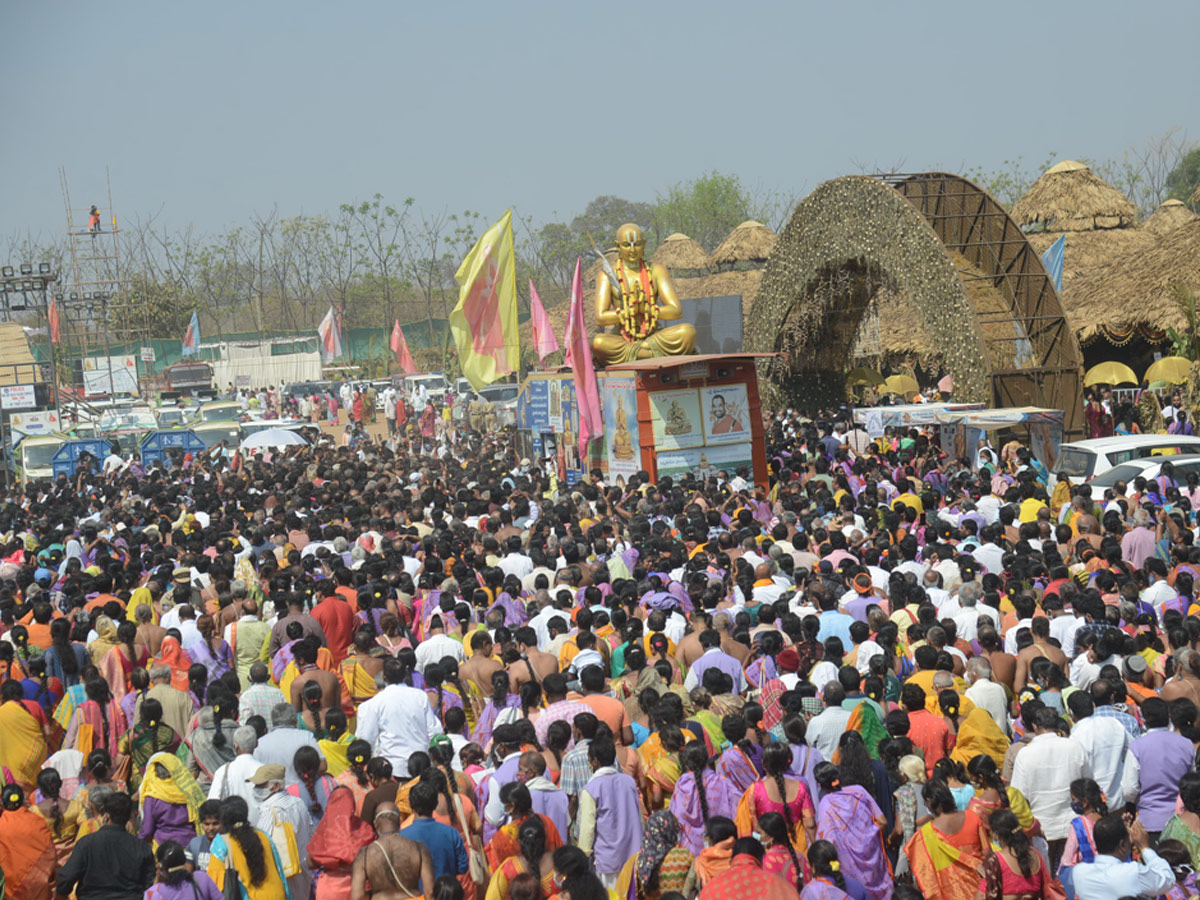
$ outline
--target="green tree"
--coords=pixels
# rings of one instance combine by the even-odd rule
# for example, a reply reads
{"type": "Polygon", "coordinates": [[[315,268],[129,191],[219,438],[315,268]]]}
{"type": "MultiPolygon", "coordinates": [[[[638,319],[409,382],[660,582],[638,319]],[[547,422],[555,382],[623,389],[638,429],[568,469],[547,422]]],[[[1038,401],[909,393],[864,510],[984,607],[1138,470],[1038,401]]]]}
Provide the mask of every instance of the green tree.
{"type": "Polygon", "coordinates": [[[1167,199],[1176,199],[1191,205],[1194,210],[1200,210],[1200,202],[1192,202],[1192,198],[1200,186],[1200,147],[1191,150],[1168,175],[1166,183],[1167,199]]]}
{"type": "Polygon", "coordinates": [[[1032,168],[1024,163],[1024,157],[1019,155],[1013,160],[1004,160],[997,169],[985,169],[978,166],[966,169],[962,174],[983,189],[1007,209],[1011,208],[1029,189],[1037,178],[1055,163],[1057,153],[1051,152],[1039,167],[1032,168]]]}
{"type": "Polygon", "coordinates": [[[714,171],[691,181],[677,183],[658,197],[654,213],[655,230],[663,237],[678,232],[688,235],[710,252],[739,224],[760,214],[748,192],[737,177],[714,171]]]}

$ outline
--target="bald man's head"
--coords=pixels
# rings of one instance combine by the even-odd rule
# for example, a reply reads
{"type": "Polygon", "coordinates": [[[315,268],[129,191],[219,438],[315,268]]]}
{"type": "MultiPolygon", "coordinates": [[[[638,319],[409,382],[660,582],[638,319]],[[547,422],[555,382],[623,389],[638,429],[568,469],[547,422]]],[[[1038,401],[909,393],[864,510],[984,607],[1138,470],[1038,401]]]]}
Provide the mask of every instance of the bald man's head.
{"type": "Polygon", "coordinates": [[[376,831],[379,835],[396,833],[400,826],[400,813],[396,804],[392,802],[382,802],[377,805],[373,823],[376,831]]]}

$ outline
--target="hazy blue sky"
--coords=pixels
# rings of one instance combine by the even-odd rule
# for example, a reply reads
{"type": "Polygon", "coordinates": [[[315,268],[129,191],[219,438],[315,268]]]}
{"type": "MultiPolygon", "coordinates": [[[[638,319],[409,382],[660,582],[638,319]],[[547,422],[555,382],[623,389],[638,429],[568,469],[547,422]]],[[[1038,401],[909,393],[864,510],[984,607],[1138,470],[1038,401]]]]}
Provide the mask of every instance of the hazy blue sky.
{"type": "Polygon", "coordinates": [[[1176,125],[1200,138],[1200,78],[1187,48],[1200,32],[1200,2],[1152,3],[580,2],[208,2],[25,2],[1,0],[0,106],[7,116],[0,187],[0,236],[27,229],[49,235],[64,227],[56,167],[66,165],[76,207],[101,199],[105,164],[111,169],[116,210],[126,218],[157,212],[166,226],[216,231],[278,204],[282,214],[319,213],[379,191],[394,202],[411,195],[423,209],[477,209],[494,219],[509,205],[538,220],[571,216],[599,193],[647,200],[672,183],[715,169],[739,175],[747,186],[803,195],[827,178],[876,166],[913,171],[995,166],[1019,155],[1034,164],[1054,150],[1062,157],[1105,158],[1176,125]]]}

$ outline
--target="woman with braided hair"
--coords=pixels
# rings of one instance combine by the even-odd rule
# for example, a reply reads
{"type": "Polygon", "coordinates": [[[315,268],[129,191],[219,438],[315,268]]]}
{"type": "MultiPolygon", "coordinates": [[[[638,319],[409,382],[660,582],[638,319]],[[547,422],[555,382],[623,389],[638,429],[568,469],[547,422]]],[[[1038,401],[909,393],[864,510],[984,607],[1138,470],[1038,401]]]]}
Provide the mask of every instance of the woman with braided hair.
{"type": "Polygon", "coordinates": [[[320,771],[323,760],[319,751],[312,746],[301,746],[295,753],[292,763],[300,782],[287,786],[287,792],[303,801],[310,814],[314,825],[320,822],[330,794],[336,786],[334,779],[320,771]]]}
{"type": "Polygon", "coordinates": [[[447,671],[440,662],[427,664],[424,673],[426,694],[438,720],[444,724],[444,715],[447,708],[453,706],[462,706],[462,698],[453,691],[446,688],[444,683],[447,679],[447,671]]]}
{"type": "Polygon", "coordinates": [[[519,829],[527,820],[536,819],[541,822],[547,849],[551,852],[563,844],[554,822],[546,816],[535,812],[532,807],[532,797],[527,787],[521,782],[513,782],[503,786],[500,791],[500,799],[510,822],[497,830],[485,848],[488,862],[493,871],[497,870],[505,860],[520,853],[519,829]]]}
{"type": "Polygon", "coordinates": [[[764,839],[766,850],[763,861],[763,869],[778,875],[790,882],[795,883],[798,889],[803,888],[805,871],[802,867],[802,858],[797,852],[792,840],[787,822],[783,815],[772,812],[764,812],[758,818],[759,832],[764,839]]]}
{"type": "Polygon", "coordinates": [[[1027,835],[1012,811],[1005,809],[992,814],[990,828],[993,845],[998,848],[984,860],[981,871],[984,897],[999,899],[1009,895],[1018,896],[1044,897],[1048,895],[1047,884],[1049,873],[1039,853],[1034,850],[1027,835]]]}
{"type": "Polygon", "coordinates": [[[764,776],[744,793],[738,807],[737,821],[740,835],[763,831],[758,818],[766,813],[777,813],[783,818],[792,847],[802,856],[815,837],[816,829],[814,805],[805,782],[788,776],[792,763],[792,752],[787,744],[775,743],[768,746],[763,753],[764,776]]]}
{"type": "Polygon", "coordinates": [[[226,871],[233,870],[240,880],[242,900],[289,900],[290,896],[283,875],[279,857],[267,835],[249,824],[249,813],[245,799],[239,796],[231,796],[221,802],[221,832],[211,845],[208,873],[217,885],[225,887],[226,871]]]}
{"type": "Polygon", "coordinates": [[[130,789],[135,790],[140,782],[148,763],[152,757],[161,751],[173,753],[178,749],[180,742],[179,737],[172,728],[163,721],[163,709],[161,704],[156,698],[148,697],[142,703],[138,722],[120,738],[117,749],[121,753],[131,757],[130,789]]]}
{"type": "Polygon", "coordinates": [[[320,684],[315,681],[307,681],[300,690],[301,701],[304,707],[301,713],[301,720],[304,728],[311,732],[318,741],[325,737],[325,731],[323,711],[323,701],[324,693],[320,684]]]}
{"type": "Polygon", "coordinates": [[[85,688],[87,699],[74,710],[62,746],[78,750],[86,758],[94,748],[104,748],[112,754],[116,754],[121,735],[126,731],[125,717],[118,702],[112,695],[107,682],[98,677],[87,682],[85,688]]]}
{"type": "Polygon", "coordinates": [[[820,763],[814,773],[820,788],[824,793],[818,808],[816,838],[828,840],[834,844],[847,874],[862,882],[870,900],[888,900],[892,886],[891,868],[884,847],[881,830],[886,826],[887,820],[869,792],[860,786],[845,783],[838,767],[830,763],[820,763]]]}
{"type": "Polygon", "coordinates": [[[63,865],[70,856],[77,838],[80,824],[85,815],[81,806],[75,803],[69,803],[61,797],[63,782],[58,771],[53,768],[45,768],[37,776],[37,794],[31,809],[44,819],[54,841],[59,865],[63,865]]]}
{"type": "Polygon", "coordinates": [[[336,784],[349,788],[354,796],[356,813],[361,813],[363,802],[371,787],[366,768],[371,758],[372,749],[369,742],[356,738],[350,742],[346,749],[347,767],[334,778],[336,784]]]}
{"type": "Polygon", "coordinates": [[[721,723],[725,744],[716,765],[716,771],[729,781],[739,796],[751,787],[761,776],[761,765],[762,749],[747,739],[747,720],[740,713],[723,716],[721,723]]]}
{"type": "Polygon", "coordinates": [[[705,823],[716,815],[732,819],[737,807],[737,793],[729,781],[709,768],[709,757],[705,745],[699,741],[692,741],[685,746],[680,755],[680,765],[683,772],[676,784],[668,808],[679,824],[681,845],[695,855],[703,849],[705,823]]]}
{"type": "Polygon", "coordinates": [[[506,709],[515,709],[520,707],[520,695],[510,693],[511,685],[508,673],[503,670],[498,670],[491,675],[492,696],[483,707],[471,733],[471,741],[485,748],[490,744],[493,729],[497,723],[498,716],[506,709]]]}
{"type": "Polygon", "coordinates": [[[545,896],[552,896],[558,892],[554,862],[554,849],[550,847],[544,822],[538,816],[531,816],[521,822],[516,831],[516,842],[519,852],[506,858],[495,870],[486,890],[485,900],[512,900],[511,884],[519,875],[526,874],[536,877],[545,896]]]}
{"type": "Polygon", "coordinates": [[[197,724],[187,741],[194,760],[193,773],[205,791],[211,784],[216,772],[224,765],[232,761],[236,756],[233,744],[233,736],[238,726],[239,705],[238,698],[219,681],[208,686],[207,698],[208,704],[200,709],[197,715],[197,724]]]}

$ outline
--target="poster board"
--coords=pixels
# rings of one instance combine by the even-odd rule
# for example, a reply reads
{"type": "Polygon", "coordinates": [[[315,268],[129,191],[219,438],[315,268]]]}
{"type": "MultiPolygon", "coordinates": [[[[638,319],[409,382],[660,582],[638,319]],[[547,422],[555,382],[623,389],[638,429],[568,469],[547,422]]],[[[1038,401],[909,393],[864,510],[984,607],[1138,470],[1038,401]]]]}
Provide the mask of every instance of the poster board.
{"type": "Polygon", "coordinates": [[[746,387],[743,383],[700,388],[701,407],[703,422],[704,441],[707,446],[745,442],[750,434],[749,407],[746,387]]]}
{"type": "Polygon", "coordinates": [[[609,477],[614,479],[621,475],[627,478],[640,470],[642,465],[637,416],[636,380],[633,375],[607,377],[602,381],[603,413],[605,425],[605,451],[609,477]]]}
{"type": "Polygon", "coordinates": [[[685,389],[653,392],[649,394],[654,444],[659,453],[666,451],[703,446],[704,438],[699,389],[685,389]]]}
{"type": "Polygon", "coordinates": [[[744,466],[753,471],[753,456],[751,442],[685,449],[658,453],[658,474],[660,478],[668,475],[677,479],[690,473],[701,479],[715,476],[717,472],[722,470],[731,476],[740,467],[744,466]]]}

